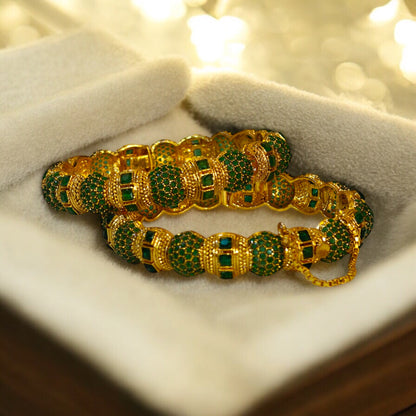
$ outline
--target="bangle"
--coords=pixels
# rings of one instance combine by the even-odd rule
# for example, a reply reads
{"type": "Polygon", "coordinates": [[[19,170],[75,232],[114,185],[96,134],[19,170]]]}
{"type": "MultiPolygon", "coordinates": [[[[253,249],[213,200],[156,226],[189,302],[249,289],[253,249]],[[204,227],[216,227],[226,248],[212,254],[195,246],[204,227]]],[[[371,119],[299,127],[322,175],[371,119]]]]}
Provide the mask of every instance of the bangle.
{"type": "Polygon", "coordinates": [[[374,217],[362,194],[336,182],[324,182],[317,175],[309,174],[293,177],[286,172],[291,156],[287,142],[280,133],[263,130],[246,130],[233,135],[227,132],[220,132],[211,137],[195,135],[185,138],[178,143],[168,140],[161,140],[152,145],[127,145],[115,152],[101,150],[89,157],[79,156],[55,164],[46,171],[42,181],[42,191],[47,202],[56,210],[79,214],[90,212],[100,214],[105,237],[109,246],[120,256],[131,263],[142,263],[149,272],[158,272],[172,269],[184,276],[194,276],[205,271],[225,279],[231,279],[249,271],[260,276],[269,276],[281,269],[299,271],[306,279],[319,286],[335,286],[352,280],[356,273],[356,262],[361,244],[371,231],[374,217]],[[175,235],[160,227],[145,227],[142,222],[155,220],[163,213],[177,215],[193,207],[205,210],[214,208],[220,205],[230,208],[252,209],[264,205],[278,211],[293,208],[305,214],[321,213],[324,217],[317,228],[295,227],[289,229],[279,222],[277,235],[265,230],[247,237],[232,233],[219,233],[206,238],[191,230],[175,235]],[[347,275],[329,280],[320,279],[311,273],[310,267],[319,261],[333,262],[350,253],[347,275]]]}

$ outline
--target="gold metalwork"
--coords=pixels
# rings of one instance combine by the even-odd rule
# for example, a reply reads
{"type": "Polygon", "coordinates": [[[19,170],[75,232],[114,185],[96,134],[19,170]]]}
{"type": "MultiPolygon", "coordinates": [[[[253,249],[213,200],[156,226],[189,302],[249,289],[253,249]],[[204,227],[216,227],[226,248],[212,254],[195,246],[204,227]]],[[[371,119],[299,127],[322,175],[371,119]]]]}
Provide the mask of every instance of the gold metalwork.
{"type": "MultiPolygon", "coordinates": [[[[127,145],[115,152],[101,150],[89,157],[79,156],[58,163],[50,168],[42,182],[42,186],[48,186],[47,175],[72,176],[67,183],[53,177],[53,186],[46,191],[46,197],[52,196],[65,208],[75,213],[81,214],[87,211],[81,199],[81,184],[92,173],[99,174],[104,178],[103,193],[104,201],[116,214],[107,226],[108,244],[114,248],[114,237],[118,227],[128,221],[134,221],[141,231],[134,239],[131,250],[140,261],[159,271],[172,269],[166,252],[173,236],[169,231],[156,227],[145,228],[141,221],[153,221],[163,212],[170,214],[180,214],[192,207],[200,209],[211,209],[221,204],[229,208],[251,209],[267,204],[271,199],[271,182],[266,182],[273,171],[269,157],[274,156],[278,165],[280,157],[276,150],[267,150],[260,144],[269,140],[270,134],[284,138],[278,133],[261,130],[245,130],[233,135],[228,132],[221,132],[211,137],[196,135],[186,137],[178,143],[168,140],[161,140],[152,145],[127,145]],[[149,172],[162,165],[172,165],[179,167],[181,183],[185,190],[184,198],[175,209],[157,206],[153,200],[149,180],[149,172]],[[243,190],[232,193],[224,190],[231,179],[227,170],[217,157],[230,148],[242,151],[251,162],[254,173],[251,182],[243,190]],[[153,241],[146,240],[146,234],[149,230],[154,232],[153,241]],[[143,248],[150,250],[150,259],[143,256],[143,248]],[[127,175],[127,180],[121,180],[122,174],[127,175]],[[197,164],[206,159],[208,164],[197,164]]],[[[355,276],[358,253],[369,224],[355,215],[357,207],[363,200],[359,193],[335,182],[324,182],[317,175],[309,174],[293,177],[285,172],[280,176],[294,188],[294,193],[286,193],[282,185],[282,199],[286,194],[285,206],[270,207],[278,211],[293,208],[304,214],[323,214],[324,220],[331,219],[337,221],[348,229],[350,237],[348,271],[344,276],[329,280],[323,280],[313,275],[309,269],[312,265],[329,255],[330,245],[325,234],[317,228],[287,227],[280,223],[278,229],[284,249],[283,269],[302,272],[306,279],[319,286],[333,286],[348,282],[355,276]]],[[[206,271],[224,278],[236,277],[249,271],[254,259],[247,238],[233,233],[220,233],[206,238],[199,250],[201,263],[206,271]],[[232,243],[229,247],[220,246],[223,238],[229,238],[232,243]]]]}

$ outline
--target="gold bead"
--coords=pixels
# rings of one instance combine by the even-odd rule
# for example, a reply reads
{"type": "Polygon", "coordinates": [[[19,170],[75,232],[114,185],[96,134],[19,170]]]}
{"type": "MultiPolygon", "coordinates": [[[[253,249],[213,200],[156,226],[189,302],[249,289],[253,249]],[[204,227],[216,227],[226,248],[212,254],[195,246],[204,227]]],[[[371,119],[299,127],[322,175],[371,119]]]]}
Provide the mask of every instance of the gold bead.
{"type": "Polygon", "coordinates": [[[282,243],[285,248],[285,255],[283,265],[284,270],[299,270],[299,266],[308,266],[317,262],[328,255],[330,248],[329,244],[325,240],[325,236],[320,230],[313,228],[295,227],[287,229],[281,222],[278,227],[279,233],[282,238],[282,243]]]}
{"type": "Polygon", "coordinates": [[[321,181],[317,175],[307,174],[298,177],[293,180],[292,184],[294,187],[294,196],[291,203],[291,206],[305,214],[314,214],[323,209],[323,203],[320,197],[320,188],[324,186],[325,182],[321,181]]]}
{"type": "Polygon", "coordinates": [[[157,272],[165,270],[172,270],[173,268],[168,259],[167,252],[170,242],[173,237],[173,234],[163,228],[155,227],[151,227],[145,228],[143,230],[133,244],[132,250],[135,256],[138,257],[143,264],[147,265],[147,269],[154,268],[157,272]]]}
{"type": "Polygon", "coordinates": [[[224,279],[229,279],[248,272],[251,266],[252,261],[252,257],[247,238],[233,233],[220,233],[211,236],[205,240],[203,247],[201,249],[201,262],[205,270],[210,273],[218,276],[224,279]]]}
{"type": "Polygon", "coordinates": [[[169,140],[162,140],[157,142],[151,146],[151,150],[154,162],[156,167],[168,164],[170,165],[178,163],[178,158],[177,151],[178,153],[177,143],[169,140]]]}

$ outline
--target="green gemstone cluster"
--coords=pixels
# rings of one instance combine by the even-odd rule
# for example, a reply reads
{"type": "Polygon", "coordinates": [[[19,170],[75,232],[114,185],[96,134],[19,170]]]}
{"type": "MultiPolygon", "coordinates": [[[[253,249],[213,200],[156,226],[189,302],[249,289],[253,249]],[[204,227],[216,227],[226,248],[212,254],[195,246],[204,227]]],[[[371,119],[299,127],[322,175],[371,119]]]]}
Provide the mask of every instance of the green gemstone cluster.
{"type": "Polygon", "coordinates": [[[226,152],[217,159],[225,166],[228,173],[228,178],[229,178],[227,186],[224,189],[229,192],[234,192],[239,191],[244,189],[245,185],[250,184],[253,174],[253,168],[251,163],[247,156],[241,152],[237,150],[231,149],[226,152]]]}
{"type": "Polygon", "coordinates": [[[106,202],[104,196],[104,184],[107,179],[106,177],[96,172],[90,175],[83,181],[81,185],[80,196],[82,202],[85,207],[89,212],[98,213],[102,213],[110,211],[112,209],[106,202]]]}
{"type": "Polygon", "coordinates": [[[168,250],[168,258],[174,270],[180,274],[186,276],[193,276],[205,272],[200,261],[199,250],[202,246],[204,242],[204,238],[198,234],[192,231],[188,231],[175,235],[171,241],[168,250]]]}
{"type": "Polygon", "coordinates": [[[351,239],[350,234],[346,225],[344,225],[341,221],[333,219],[327,219],[321,223],[319,228],[325,235],[328,242],[330,246],[330,252],[322,261],[330,263],[338,260],[345,256],[350,248],[351,244],[351,239]]]}
{"type": "Polygon", "coordinates": [[[48,175],[46,175],[44,180],[42,184],[42,192],[45,199],[52,208],[59,211],[65,211],[65,209],[60,201],[57,197],[57,192],[59,185],[60,187],[61,176],[59,172],[55,172],[48,175]]]}
{"type": "Polygon", "coordinates": [[[133,253],[132,248],[132,244],[137,235],[141,232],[140,228],[135,225],[133,221],[128,221],[123,224],[119,226],[115,234],[114,239],[114,244],[113,251],[128,262],[134,264],[140,263],[140,261],[133,253]]]}
{"type": "Polygon", "coordinates": [[[373,227],[374,221],[374,214],[372,210],[364,200],[358,199],[355,202],[355,219],[360,226],[364,224],[361,229],[361,240],[365,239],[370,233],[373,227]]]}
{"type": "Polygon", "coordinates": [[[228,137],[221,135],[217,135],[212,139],[216,142],[220,153],[226,151],[230,150],[232,147],[233,149],[233,145],[228,138],[228,137]]]}
{"type": "Polygon", "coordinates": [[[285,140],[279,136],[272,134],[268,134],[268,140],[272,143],[276,150],[280,154],[281,159],[276,169],[276,174],[282,173],[282,172],[286,171],[289,165],[291,158],[291,152],[289,146],[285,140]]]}
{"type": "Polygon", "coordinates": [[[109,176],[112,172],[112,165],[111,160],[112,156],[110,152],[105,152],[100,154],[96,154],[92,159],[92,163],[91,168],[92,171],[103,175],[109,176]]]}
{"type": "Polygon", "coordinates": [[[269,186],[270,187],[268,204],[272,207],[277,209],[281,209],[286,207],[290,204],[293,199],[295,192],[294,186],[287,180],[281,176],[275,176],[269,186]]]}
{"type": "Polygon", "coordinates": [[[251,272],[260,276],[269,276],[280,270],[283,264],[284,254],[284,249],[281,243],[281,237],[272,233],[263,231],[252,235],[249,239],[249,244],[251,248],[253,257],[252,261],[251,272]]]}
{"type": "Polygon", "coordinates": [[[152,197],[156,204],[157,204],[164,208],[177,208],[181,202],[185,199],[186,194],[181,179],[181,171],[179,167],[168,165],[163,165],[156,168],[149,173],[149,179],[152,197]]]}

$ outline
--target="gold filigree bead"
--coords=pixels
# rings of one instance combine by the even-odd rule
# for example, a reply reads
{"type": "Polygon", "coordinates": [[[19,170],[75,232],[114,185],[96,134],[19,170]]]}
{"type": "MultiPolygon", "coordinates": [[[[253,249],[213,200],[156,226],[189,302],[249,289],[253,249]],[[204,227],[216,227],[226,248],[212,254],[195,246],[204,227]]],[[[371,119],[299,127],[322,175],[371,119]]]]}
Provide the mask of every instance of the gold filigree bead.
{"type": "Polygon", "coordinates": [[[157,142],[151,146],[151,150],[153,157],[156,168],[158,166],[169,164],[170,165],[178,164],[177,143],[173,142],[169,140],[162,140],[157,142]]]}
{"type": "Polygon", "coordinates": [[[147,270],[154,273],[165,270],[172,270],[173,268],[168,259],[167,251],[170,243],[173,237],[173,234],[163,228],[155,227],[148,227],[150,228],[145,228],[135,242],[133,248],[133,252],[140,260],[144,265],[147,270]]]}
{"type": "Polygon", "coordinates": [[[229,207],[236,208],[242,208],[248,209],[257,207],[263,204],[267,201],[267,185],[263,183],[259,182],[254,182],[245,186],[244,190],[232,193],[228,192],[226,194],[227,201],[225,205],[229,207]]]}
{"type": "Polygon", "coordinates": [[[119,172],[120,164],[120,160],[117,154],[113,152],[105,150],[101,150],[94,153],[91,157],[91,164],[90,169],[91,173],[95,173],[107,178],[114,172],[119,172]]]}
{"type": "Polygon", "coordinates": [[[244,152],[250,160],[252,164],[254,173],[253,178],[253,182],[259,182],[266,181],[269,176],[271,172],[270,167],[269,160],[267,152],[260,142],[254,142],[247,144],[244,148],[244,152]]]}
{"type": "Polygon", "coordinates": [[[198,206],[211,207],[216,206],[219,202],[219,197],[227,183],[228,177],[226,169],[224,167],[218,160],[201,157],[186,163],[181,167],[182,175],[187,193],[186,198],[192,204],[197,204],[198,206]]]}
{"type": "Polygon", "coordinates": [[[183,164],[193,160],[200,157],[207,158],[215,158],[217,154],[217,149],[216,142],[213,142],[210,137],[199,135],[193,135],[185,138],[181,140],[177,147],[177,164],[183,164]]]}
{"type": "Polygon", "coordinates": [[[127,145],[120,148],[117,152],[117,157],[119,162],[118,171],[131,170],[142,170],[147,172],[151,171],[154,167],[154,161],[152,153],[150,147],[146,145],[127,145]]]}
{"type": "Polygon", "coordinates": [[[70,205],[74,211],[78,214],[83,214],[88,212],[87,208],[83,204],[80,196],[81,194],[81,185],[85,178],[84,176],[75,174],[76,175],[71,175],[71,179],[69,180],[67,194],[70,205]]]}
{"type": "Polygon", "coordinates": [[[201,251],[201,262],[205,270],[210,273],[218,276],[223,279],[231,279],[237,276],[248,272],[251,266],[252,259],[252,255],[247,238],[233,233],[220,233],[211,236],[205,240],[201,251]]]}
{"type": "Polygon", "coordinates": [[[299,270],[300,267],[309,267],[313,264],[326,257],[330,250],[330,246],[325,240],[325,236],[320,230],[313,228],[296,227],[288,229],[281,223],[279,223],[278,230],[282,240],[282,244],[285,248],[285,253],[283,267],[286,270],[299,270]]]}
{"type": "Polygon", "coordinates": [[[258,135],[256,130],[249,129],[247,130],[241,131],[233,135],[232,136],[231,141],[233,145],[237,150],[243,151],[246,145],[257,141],[261,141],[262,137],[258,135]]]}
{"type": "Polygon", "coordinates": [[[306,214],[314,214],[320,211],[323,206],[320,197],[320,188],[326,184],[320,180],[318,176],[309,174],[296,177],[292,182],[294,189],[294,196],[291,203],[292,207],[306,214]]]}

